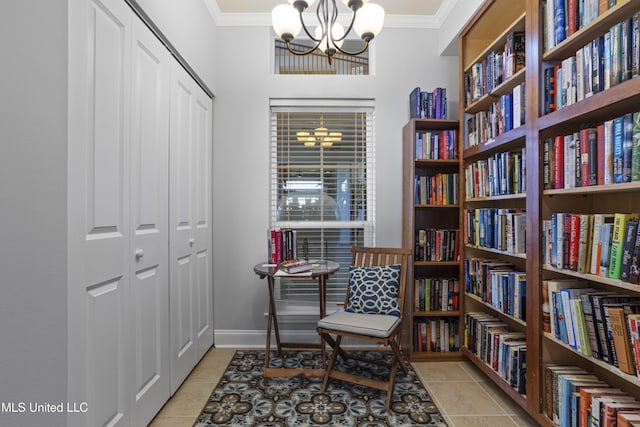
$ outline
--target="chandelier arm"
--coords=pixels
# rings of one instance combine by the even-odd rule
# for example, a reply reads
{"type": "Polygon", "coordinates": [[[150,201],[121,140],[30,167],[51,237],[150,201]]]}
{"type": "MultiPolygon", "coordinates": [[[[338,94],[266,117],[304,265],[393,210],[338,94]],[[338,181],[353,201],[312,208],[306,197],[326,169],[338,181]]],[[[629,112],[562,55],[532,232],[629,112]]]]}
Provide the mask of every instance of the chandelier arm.
{"type": "Polygon", "coordinates": [[[351,21],[348,27],[345,31],[343,36],[342,37],[338,39],[334,39],[335,42],[339,42],[345,40],[353,28],[355,22],[357,10],[352,13],[352,16],[351,21]]]}
{"type": "MultiPolygon", "coordinates": [[[[321,39],[317,39],[313,36],[312,36],[305,23],[303,17],[302,11],[299,11],[299,17],[302,27],[309,38],[315,42],[319,43],[321,39]]],[[[315,50],[318,46],[317,44],[316,47],[312,50],[315,50]]]]}
{"type": "Polygon", "coordinates": [[[336,44],[335,46],[337,50],[343,54],[351,56],[355,56],[360,54],[364,52],[368,49],[369,44],[369,40],[364,40],[364,46],[361,50],[352,52],[350,51],[344,50],[338,46],[336,44]]]}
{"type": "Polygon", "coordinates": [[[308,55],[318,49],[320,42],[316,40],[316,44],[307,51],[297,51],[292,49],[289,40],[285,40],[285,43],[289,52],[295,55],[300,56],[308,55]]]}

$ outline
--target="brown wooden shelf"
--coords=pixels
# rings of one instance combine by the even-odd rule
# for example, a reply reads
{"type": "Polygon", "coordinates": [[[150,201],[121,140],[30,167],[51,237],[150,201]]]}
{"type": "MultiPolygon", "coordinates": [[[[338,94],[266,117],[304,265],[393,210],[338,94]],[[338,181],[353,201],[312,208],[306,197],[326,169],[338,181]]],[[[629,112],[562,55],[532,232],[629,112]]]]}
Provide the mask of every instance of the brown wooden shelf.
{"type": "Polygon", "coordinates": [[[558,189],[544,190],[543,194],[544,196],[577,195],[602,194],[607,194],[621,192],[636,192],[640,191],[640,181],[635,181],[635,182],[601,185],[583,187],[579,187],[567,189],[558,189]]]}
{"type": "Polygon", "coordinates": [[[526,321],[519,319],[507,314],[495,307],[494,307],[485,301],[480,297],[474,294],[466,292],[465,295],[465,299],[467,298],[473,300],[478,303],[481,304],[487,308],[492,312],[503,318],[510,320],[510,321],[518,324],[523,327],[526,327],[526,321]]]}
{"type": "Polygon", "coordinates": [[[482,203],[494,201],[509,200],[516,200],[520,199],[524,200],[526,197],[526,193],[516,193],[518,194],[513,194],[494,196],[474,198],[466,198],[464,203],[482,203]]]}
{"type": "Polygon", "coordinates": [[[640,4],[635,0],[618,0],[617,4],[601,14],[593,21],[573,34],[557,45],[545,52],[542,56],[542,60],[546,62],[558,62],[569,57],[574,55],[576,50],[581,48],[588,43],[607,32],[611,26],[626,19],[631,18],[636,12],[640,11],[640,4]]]}
{"type": "Polygon", "coordinates": [[[514,88],[525,82],[526,68],[523,68],[508,79],[497,86],[489,93],[474,101],[468,106],[466,107],[465,112],[469,114],[472,114],[488,110],[491,106],[491,104],[497,101],[499,97],[511,93],[514,88]]]}
{"type": "Polygon", "coordinates": [[[457,130],[460,123],[456,120],[440,119],[411,119],[415,127],[415,130],[457,130]]]}
{"type": "Polygon", "coordinates": [[[636,77],[613,86],[607,90],[599,92],[589,97],[558,110],[540,117],[537,121],[537,128],[541,133],[542,139],[560,134],[573,132],[583,128],[595,125],[622,115],[626,112],[637,111],[640,104],[640,77],[636,77]]]}
{"type": "Polygon", "coordinates": [[[415,159],[415,167],[435,167],[458,166],[460,161],[459,159],[415,159]]]}
{"type": "Polygon", "coordinates": [[[417,204],[413,206],[417,209],[422,209],[439,208],[443,208],[456,209],[460,207],[460,205],[456,204],[439,205],[437,204],[417,204]]]}
{"type": "Polygon", "coordinates": [[[461,261],[414,261],[414,266],[418,267],[421,266],[457,266],[461,264],[461,261]]]}
{"type": "Polygon", "coordinates": [[[554,267],[548,264],[544,264],[543,267],[544,271],[557,273],[590,281],[603,284],[620,289],[636,293],[640,292],[640,287],[639,285],[626,282],[619,280],[601,276],[573,271],[574,270],[561,269],[554,267]]]}
{"type": "Polygon", "coordinates": [[[526,254],[523,253],[517,254],[505,251],[503,251],[491,248],[473,245],[467,243],[464,247],[471,249],[483,251],[489,253],[495,254],[521,259],[526,259],[526,254]]]}
{"type": "Polygon", "coordinates": [[[497,136],[495,139],[464,149],[463,154],[464,161],[475,160],[481,157],[485,157],[496,152],[509,151],[519,147],[523,147],[525,142],[526,130],[526,126],[523,125],[497,136]]]}
{"type": "Polygon", "coordinates": [[[459,310],[452,310],[450,311],[414,311],[413,314],[414,317],[459,317],[461,313],[459,310]]]}

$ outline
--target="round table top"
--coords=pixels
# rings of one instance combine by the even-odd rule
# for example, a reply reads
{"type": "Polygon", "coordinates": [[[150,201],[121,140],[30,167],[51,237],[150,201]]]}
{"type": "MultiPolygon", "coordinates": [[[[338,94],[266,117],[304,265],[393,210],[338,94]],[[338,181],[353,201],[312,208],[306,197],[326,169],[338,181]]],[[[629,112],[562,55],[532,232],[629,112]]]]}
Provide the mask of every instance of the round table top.
{"type": "MultiPolygon", "coordinates": [[[[338,263],[328,260],[314,260],[310,276],[308,272],[305,272],[291,275],[289,276],[294,276],[298,275],[303,276],[308,276],[314,278],[324,275],[329,275],[334,273],[341,267],[338,263]]],[[[269,276],[273,276],[280,270],[273,264],[265,262],[254,265],[254,272],[262,277],[269,276]]]]}

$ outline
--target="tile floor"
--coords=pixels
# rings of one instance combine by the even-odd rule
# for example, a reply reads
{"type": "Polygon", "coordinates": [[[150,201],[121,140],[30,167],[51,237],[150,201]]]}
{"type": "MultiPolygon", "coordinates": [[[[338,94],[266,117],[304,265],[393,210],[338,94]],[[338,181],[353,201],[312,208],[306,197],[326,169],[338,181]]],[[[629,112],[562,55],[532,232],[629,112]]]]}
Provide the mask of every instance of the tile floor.
{"type": "MultiPolygon", "coordinates": [[[[538,424],[532,420],[498,388],[490,382],[471,362],[426,362],[414,363],[414,368],[447,421],[449,427],[494,427],[534,426],[538,424]]],[[[211,349],[200,362],[173,397],[169,400],[151,423],[149,427],[192,427],[206,401],[232,357],[234,353],[234,349],[211,349]]]]}

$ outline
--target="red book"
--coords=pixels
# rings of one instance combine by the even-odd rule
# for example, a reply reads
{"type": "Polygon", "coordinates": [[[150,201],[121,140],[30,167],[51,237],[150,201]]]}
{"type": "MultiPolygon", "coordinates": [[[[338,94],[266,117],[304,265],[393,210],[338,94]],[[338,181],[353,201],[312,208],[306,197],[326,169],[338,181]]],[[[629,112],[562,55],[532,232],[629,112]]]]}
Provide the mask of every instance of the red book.
{"type": "Polygon", "coordinates": [[[634,401],[629,401],[625,402],[604,402],[604,406],[602,412],[601,427],[617,427],[617,416],[618,412],[627,411],[636,411],[640,410],[640,402],[634,401]]]}
{"type": "Polygon", "coordinates": [[[276,247],[277,249],[276,236],[276,230],[271,228],[270,233],[270,245],[271,263],[275,264],[278,262],[277,259],[277,252],[276,247]]]}
{"type": "Polygon", "coordinates": [[[560,135],[555,137],[554,145],[553,174],[553,188],[559,189],[564,187],[564,136],[560,135]]]}
{"type": "Polygon", "coordinates": [[[577,29],[577,11],[576,0],[567,0],[566,4],[567,6],[567,27],[566,36],[568,37],[574,33],[577,29]]]}
{"type": "Polygon", "coordinates": [[[597,166],[597,185],[604,185],[605,154],[604,145],[604,135],[605,131],[604,128],[604,124],[598,125],[596,130],[597,134],[597,156],[596,160],[597,166]]]}
{"type": "Polygon", "coordinates": [[[580,186],[584,187],[589,185],[589,159],[590,155],[589,148],[589,129],[582,129],[579,133],[580,159],[580,186]]]}
{"type": "Polygon", "coordinates": [[[577,272],[578,264],[579,240],[580,230],[580,215],[576,214],[570,214],[570,227],[569,250],[569,269],[577,272]]]}

